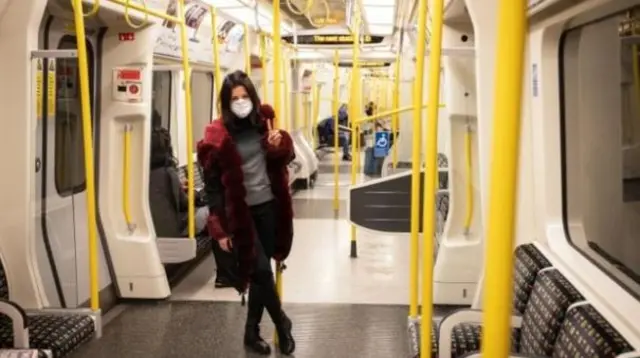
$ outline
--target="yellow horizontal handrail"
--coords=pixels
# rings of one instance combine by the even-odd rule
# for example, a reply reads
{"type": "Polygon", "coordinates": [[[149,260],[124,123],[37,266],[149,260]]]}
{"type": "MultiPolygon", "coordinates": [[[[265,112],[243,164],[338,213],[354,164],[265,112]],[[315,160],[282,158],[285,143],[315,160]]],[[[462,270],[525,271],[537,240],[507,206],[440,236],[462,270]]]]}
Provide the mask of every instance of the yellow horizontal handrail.
{"type": "MultiPolygon", "coordinates": [[[[357,119],[355,123],[359,125],[362,123],[374,120],[400,113],[406,112],[414,109],[414,106],[408,106],[386,111],[381,112],[372,116],[368,116],[357,119]]],[[[440,103],[439,108],[443,108],[446,106],[440,103]]],[[[427,108],[427,104],[423,104],[422,109],[427,108]]]]}
{"type": "Polygon", "coordinates": [[[123,212],[128,229],[130,233],[134,231],[135,227],[131,216],[130,199],[130,181],[129,183],[131,164],[130,156],[131,148],[131,133],[133,129],[132,125],[128,124],[124,124],[123,140],[124,138],[123,147],[123,185],[122,196],[123,212]]]}

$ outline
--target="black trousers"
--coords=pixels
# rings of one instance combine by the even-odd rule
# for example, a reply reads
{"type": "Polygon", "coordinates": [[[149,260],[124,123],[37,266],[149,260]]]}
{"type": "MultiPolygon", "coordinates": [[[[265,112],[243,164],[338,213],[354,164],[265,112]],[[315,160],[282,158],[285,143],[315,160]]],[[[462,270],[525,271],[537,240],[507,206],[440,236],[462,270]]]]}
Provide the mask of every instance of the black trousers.
{"type": "MultiPolygon", "coordinates": [[[[256,260],[254,264],[254,270],[250,280],[248,303],[247,327],[257,327],[260,323],[265,307],[275,324],[280,324],[283,314],[280,299],[277,294],[271,262],[274,253],[276,240],[276,209],[274,200],[250,207],[250,212],[255,226],[255,246],[256,260]]],[[[218,245],[214,243],[214,255],[216,262],[218,276],[225,277],[227,268],[235,264],[233,255],[222,251],[218,245]]]]}
{"type": "Polygon", "coordinates": [[[276,240],[276,209],[274,200],[265,203],[250,207],[256,233],[255,249],[256,255],[256,260],[250,282],[248,304],[248,311],[246,324],[247,328],[254,329],[259,325],[265,308],[266,308],[273,322],[277,325],[281,323],[283,315],[281,302],[276,290],[274,275],[271,264],[271,259],[274,253],[276,240]]]}

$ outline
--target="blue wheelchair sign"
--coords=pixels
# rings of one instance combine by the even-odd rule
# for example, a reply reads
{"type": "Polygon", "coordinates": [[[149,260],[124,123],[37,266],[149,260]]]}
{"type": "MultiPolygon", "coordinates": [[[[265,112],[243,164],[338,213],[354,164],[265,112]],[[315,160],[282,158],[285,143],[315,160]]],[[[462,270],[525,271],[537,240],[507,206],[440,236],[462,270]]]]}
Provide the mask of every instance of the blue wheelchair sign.
{"type": "Polygon", "coordinates": [[[390,148],[390,133],[386,131],[376,131],[374,139],[374,157],[378,158],[385,157],[388,155],[390,148]]]}

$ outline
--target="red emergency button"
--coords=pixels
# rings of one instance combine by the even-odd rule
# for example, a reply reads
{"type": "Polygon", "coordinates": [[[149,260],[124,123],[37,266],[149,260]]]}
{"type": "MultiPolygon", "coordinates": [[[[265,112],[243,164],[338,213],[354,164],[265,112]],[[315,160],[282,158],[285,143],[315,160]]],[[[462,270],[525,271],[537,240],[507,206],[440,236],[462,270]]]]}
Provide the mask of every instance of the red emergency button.
{"type": "Polygon", "coordinates": [[[130,85],[129,87],[129,91],[130,93],[135,95],[136,94],[139,92],[139,87],[136,85],[130,85]]]}

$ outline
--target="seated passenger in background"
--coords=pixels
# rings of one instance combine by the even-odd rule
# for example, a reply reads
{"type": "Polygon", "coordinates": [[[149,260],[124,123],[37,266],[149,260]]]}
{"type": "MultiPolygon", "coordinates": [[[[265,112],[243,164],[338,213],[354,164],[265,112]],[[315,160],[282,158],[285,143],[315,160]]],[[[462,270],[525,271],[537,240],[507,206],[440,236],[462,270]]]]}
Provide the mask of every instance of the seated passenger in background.
{"type": "Polygon", "coordinates": [[[372,101],[371,101],[366,105],[365,110],[366,117],[367,116],[371,116],[373,115],[375,111],[375,107],[376,107],[374,102],[372,101]]]}
{"type": "MultiPolygon", "coordinates": [[[[333,146],[333,141],[335,130],[335,124],[334,115],[319,122],[317,129],[318,135],[320,138],[320,142],[329,146],[333,146]]],[[[346,161],[351,161],[351,156],[349,152],[349,133],[346,129],[339,128],[338,144],[343,150],[343,155],[342,159],[346,161]]],[[[338,113],[338,124],[344,127],[348,127],[349,121],[347,107],[343,104],[338,113]]]]}
{"type": "MultiPolygon", "coordinates": [[[[171,144],[170,133],[164,128],[154,126],[151,137],[151,167],[149,189],[149,195],[151,214],[157,237],[186,237],[188,233],[187,223],[188,201],[183,185],[179,178],[171,144]]],[[[200,233],[205,229],[208,216],[208,209],[206,205],[196,208],[195,217],[196,235],[200,233]]],[[[196,205],[201,204],[196,201],[196,205]]]]}

